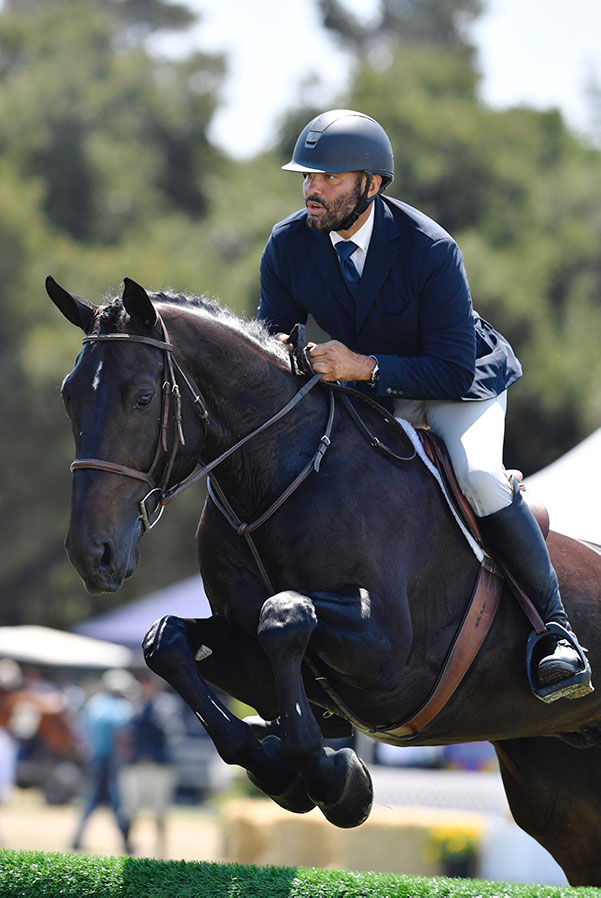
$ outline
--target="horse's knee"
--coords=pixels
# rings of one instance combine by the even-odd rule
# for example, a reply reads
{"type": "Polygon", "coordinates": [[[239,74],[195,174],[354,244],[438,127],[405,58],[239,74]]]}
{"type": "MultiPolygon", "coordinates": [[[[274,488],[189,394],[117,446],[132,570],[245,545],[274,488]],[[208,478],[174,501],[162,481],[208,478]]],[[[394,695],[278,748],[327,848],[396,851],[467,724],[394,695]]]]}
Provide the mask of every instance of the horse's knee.
{"type": "Polygon", "coordinates": [[[153,624],[144,637],[142,643],[145,661],[148,667],[156,673],[164,677],[168,671],[180,668],[191,658],[191,650],[186,635],[185,622],[180,618],[173,615],[167,615],[159,619],[153,624]]]}
{"type": "Polygon", "coordinates": [[[267,653],[285,645],[288,652],[304,651],[311,635],[317,626],[317,617],[313,603],[309,598],[293,591],[286,591],[277,594],[266,600],[261,611],[257,633],[259,641],[267,653]]]}

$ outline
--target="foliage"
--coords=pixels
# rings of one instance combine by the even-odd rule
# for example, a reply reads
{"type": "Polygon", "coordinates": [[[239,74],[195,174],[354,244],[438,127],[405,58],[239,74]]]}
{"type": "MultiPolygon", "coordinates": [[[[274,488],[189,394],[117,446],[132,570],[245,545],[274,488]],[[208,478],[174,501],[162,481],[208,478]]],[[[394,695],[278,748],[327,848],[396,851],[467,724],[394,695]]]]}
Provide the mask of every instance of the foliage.
{"type": "Polygon", "coordinates": [[[69,898],[159,898],[166,895],[176,895],[180,898],[212,898],[254,896],[265,898],[432,898],[536,898],[600,898],[601,890],[587,887],[575,888],[544,885],[524,885],[464,879],[428,878],[387,874],[286,867],[256,867],[247,865],[156,861],[147,859],[93,857],[0,850],[0,890],[3,898],[54,898],[59,895],[69,898]]]}
{"type": "MultiPolygon", "coordinates": [[[[0,502],[2,521],[0,587],[5,598],[2,623],[41,623],[65,627],[192,573],[196,568],[192,535],[205,492],[198,487],[173,504],[157,529],[143,541],[140,571],[118,596],[88,597],[67,561],[62,544],[67,525],[72,440],[59,396],[59,386],[79,349],[81,333],[66,323],[44,294],[43,281],[49,272],[69,289],[96,302],[118,290],[125,275],[152,289],[216,295],[240,313],[254,316],[258,300],[258,262],[272,224],[302,205],[300,179],[278,169],[289,158],[299,130],[319,110],[293,105],[282,123],[276,150],[239,163],[216,153],[206,134],[218,103],[224,63],[219,57],[198,53],[174,63],[151,53],[147,38],[163,28],[185,29],[194,18],[183,2],[124,0],[6,0],[0,9],[0,254],[0,398],[3,414],[0,502]]],[[[480,103],[472,50],[464,36],[463,22],[478,13],[478,0],[385,1],[372,25],[356,27],[336,0],[320,2],[324,22],[357,60],[349,91],[331,104],[366,110],[387,127],[395,149],[397,177],[389,192],[428,212],[454,235],[464,251],[476,308],[512,341],[525,367],[525,377],[511,390],[506,459],[529,473],[547,464],[600,425],[601,413],[601,315],[601,152],[569,135],[558,113],[517,109],[494,113],[480,103]]]]}
{"type": "Polygon", "coordinates": [[[482,11],[482,0],[381,0],[375,22],[369,25],[359,23],[340,0],[318,0],[324,26],[336,34],[341,41],[356,52],[381,51],[383,46],[428,47],[442,49],[460,46],[465,47],[465,26],[482,11]]]}
{"type": "Polygon", "coordinates": [[[447,823],[433,827],[430,833],[429,844],[429,849],[432,856],[438,859],[447,860],[467,859],[476,855],[483,834],[482,827],[469,826],[464,823],[452,824],[447,823]]]}
{"type": "MultiPolygon", "coordinates": [[[[17,160],[23,176],[38,178],[43,186],[42,207],[48,221],[79,241],[115,243],[131,229],[172,207],[199,218],[206,212],[203,181],[216,161],[205,134],[215,107],[215,91],[222,73],[221,60],[198,53],[181,63],[160,63],[131,38],[136,31],[133,23],[125,20],[123,3],[91,4],[83,0],[56,0],[52,3],[30,1],[26,5],[12,3],[12,10],[0,17],[0,48],[5,61],[1,74],[0,113],[5,124],[0,139],[1,152],[17,160]]],[[[140,4],[136,5],[145,26],[148,11],[140,4]]]]}

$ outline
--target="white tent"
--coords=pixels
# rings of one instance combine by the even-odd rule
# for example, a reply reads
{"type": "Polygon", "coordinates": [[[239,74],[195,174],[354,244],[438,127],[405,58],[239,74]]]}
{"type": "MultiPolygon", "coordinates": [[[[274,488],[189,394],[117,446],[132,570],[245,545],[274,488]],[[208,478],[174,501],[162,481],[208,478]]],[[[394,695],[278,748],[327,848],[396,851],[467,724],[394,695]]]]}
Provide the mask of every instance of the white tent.
{"type": "Polygon", "coordinates": [[[128,667],[134,659],[133,653],[126,647],[84,636],[41,626],[24,625],[0,627],[0,657],[9,658],[17,661],[67,667],[100,668],[128,667]]]}
{"type": "Polygon", "coordinates": [[[78,633],[98,639],[108,640],[135,649],[137,656],[141,656],[141,642],[144,635],[150,627],[158,618],[169,614],[187,618],[199,618],[210,617],[212,613],[204,589],[200,574],[191,577],[150,594],[78,625],[73,629],[78,633]]]}
{"type": "Polygon", "coordinates": [[[525,480],[526,487],[546,506],[549,512],[551,529],[570,536],[601,544],[601,427],[582,442],[553,463],[525,480]]]}

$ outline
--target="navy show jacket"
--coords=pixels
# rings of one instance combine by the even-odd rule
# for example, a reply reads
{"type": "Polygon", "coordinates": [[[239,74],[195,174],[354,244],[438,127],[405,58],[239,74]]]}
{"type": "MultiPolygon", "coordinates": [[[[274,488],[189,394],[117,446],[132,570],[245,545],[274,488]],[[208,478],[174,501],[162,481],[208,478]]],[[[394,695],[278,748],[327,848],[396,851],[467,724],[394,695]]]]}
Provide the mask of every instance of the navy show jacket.
{"type": "MultiPolygon", "coordinates": [[[[377,356],[380,374],[374,395],[387,406],[393,398],[468,400],[487,399],[499,394],[521,376],[521,366],[508,342],[474,311],[461,251],[453,239],[432,219],[403,202],[381,196],[375,199],[375,222],[358,293],[355,300],[345,284],[329,234],[307,228],[305,208],[275,225],[261,258],[261,298],[258,317],[266,322],[271,332],[289,333],[296,322],[306,322],[309,313],[327,334],[357,353],[377,356]]],[[[354,385],[373,396],[375,391],[363,382],[354,385]]]]}

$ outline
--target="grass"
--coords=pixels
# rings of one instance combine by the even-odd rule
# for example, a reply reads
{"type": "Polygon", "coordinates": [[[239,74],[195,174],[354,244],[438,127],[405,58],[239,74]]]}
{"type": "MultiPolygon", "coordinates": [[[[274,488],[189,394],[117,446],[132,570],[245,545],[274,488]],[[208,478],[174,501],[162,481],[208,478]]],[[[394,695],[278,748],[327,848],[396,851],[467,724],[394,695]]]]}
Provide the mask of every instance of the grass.
{"type": "Polygon", "coordinates": [[[464,879],[429,878],[360,872],[339,871],[300,867],[261,867],[233,864],[197,863],[130,858],[90,857],[66,854],[0,850],[0,898],[448,898],[582,898],[601,898],[601,889],[498,883],[464,879]]]}

